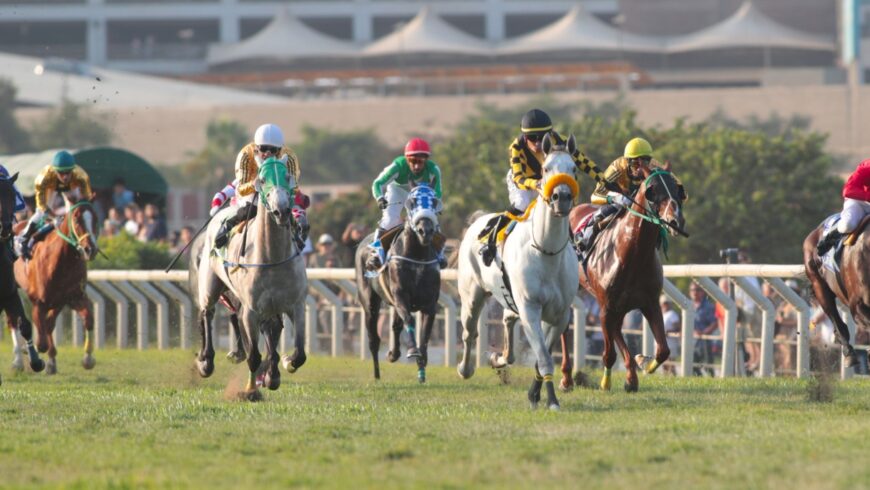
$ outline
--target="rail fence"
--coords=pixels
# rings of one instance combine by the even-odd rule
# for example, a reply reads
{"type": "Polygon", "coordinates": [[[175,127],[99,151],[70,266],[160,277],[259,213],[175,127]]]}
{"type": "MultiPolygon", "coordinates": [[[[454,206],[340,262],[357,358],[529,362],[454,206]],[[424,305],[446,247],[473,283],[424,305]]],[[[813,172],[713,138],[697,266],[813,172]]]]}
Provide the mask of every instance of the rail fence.
{"type": "MultiPolygon", "coordinates": [[[[804,378],[810,374],[810,306],[802,297],[785,284],[784,279],[803,279],[803,267],[796,265],[669,265],[664,267],[664,292],[681,311],[681,334],[671,336],[679,339],[682,356],[667,363],[681,376],[691,375],[696,366],[693,360],[696,338],[694,330],[695,312],[692,302],[672,281],[695,280],[724,310],[724,327],[719,335],[703,337],[721,342],[721,360],[715,367],[720,377],[745,375],[737,331],[737,304],[711,278],[729,277],[736,287],[744,290],[761,312],[761,337],[748,341],[760,343],[761,359],[757,374],[763,377],[774,376],[774,345],[783,343],[797,352],[792,374],[804,378]],[[776,313],[774,304],[751,285],[750,276],[765,281],[796,309],[797,335],[795,340],[774,339],[774,322],[776,313]]],[[[94,306],[95,348],[104,348],[110,339],[118,348],[163,349],[174,347],[189,349],[200,344],[193,303],[187,291],[187,271],[94,271],[88,273],[87,293],[94,306]]],[[[306,302],[305,326],[308,352],[337,356],[356,351],[362,360],[370,356],[361,309],[355,300],[356,289],[353,269],[307,269],[310,289],[306,302]]],[[[439,299],[440,310],[430,344],[430,362],[454,366],[461,348],[460,303],[456,286],[457,270],[442,270],[442,289],[439,299]]],[[[586,305],[578,295],[573,304],[572,346],[575,371],[601,357],[589,354],[588,343],[599,327],[586,325],[586,305]]],[[[487,364],[491,335],[502,332],[498,304],[490,300],[480,320],[476,356],[477,365],[487,364]]],[[[83,341],[81,322],[67,311],[58,322],[55,334],[56,342],[65,343],[65,327],[71,330],[71,345],[80,346],[83,341]]],[[[226,347],[235,339],[220,305],[216,324],[220,327],[217,346],[226,347]]],[[[645,319],[642,331],[626,331],[630,335],[638,335],[642,352],[650,356],[654,351],[654,339],[645,319]]],[[[286,351],[292,347],[292,325],[285,317],[285,330],[279,346],[286,351]]],[[[855,325],[847,310],[841,310],[854,338],[855,325]]],[[[844,378],[852,376],[854,370],[845,368],[841,359],[840,374],[844,378]]],[[[391,308],[385,308],[382,316],[389,320],[394,314],[391,308]]],[[[381,331],[391,336],[390,321],[381,331]]]]}

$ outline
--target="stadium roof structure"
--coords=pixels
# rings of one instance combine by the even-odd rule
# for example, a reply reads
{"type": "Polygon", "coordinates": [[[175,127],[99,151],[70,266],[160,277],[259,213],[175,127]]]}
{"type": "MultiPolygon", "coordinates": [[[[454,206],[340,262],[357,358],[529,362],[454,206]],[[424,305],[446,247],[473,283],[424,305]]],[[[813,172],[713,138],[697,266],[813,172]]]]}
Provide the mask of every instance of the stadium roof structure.
{"type": "Polygon", "coordinates": [[[667,52],[671,53],[736,48],[783,48],[824,51],[832,51],[837,49],[833,40],[794,29],[772,20],[756,8],[752,1],[746,0],[731,17],[697,32],[669,40],[667,44],[667,52]]]}
{"type": "Polygon", "coordinates": [[[322,33],[306,25],[290,13],[287,8],[282,8],[270,23],[251,37],[237,43],[210,45],[207,56],[207,63],[211,66],[240,61],[266,61],[285,62],[303,59],[338,58],[352,58],[359,54],[360,48],[351,42],[341,40],[322,33]]]}
{"type": "Polygon", "coordinates": [[[510,55],[534,53],[571,52],[586,51],[615,51],[658,53],[664,52],[665,42],[661,39],[625,32],[613,27],[586,11],[581,5],[577,5],[555,22],[530,33],[505,42],[498,49],[499,55],[510,55]]]}
{"type": "Polygon", "coordinates": [[[489,43],[464,32],[452,26],[438,16],[427,5],[415,17],[398,30],[375,41],[363,49],[362,56],[369,57],[401,56],[413,54],[418,55],[453,55],[490,56],[495,53],[489,43]]]}
{"type": "MultiPolygon", "coordinates": [[[[111,147],[96,147],[93,148],[69,151],[75,156],[76,163],[88,172],[92,188],[97,189],[111,188],[117,178],[123,178],[127,188],[136,193],[152,195],[161,197],[166,195],[168,188],[167,182],[155,168],[140,156],[122,149],[111,147]]],[[[19,175],[16,184],[24,195],[32,195],[34,191],[34,180],[41,170],[50,163],[58,148],[34,153],[29,153],[6,156],[0,156],[0,161],[12,174],[18,171],[19,175]]]]}
{"type": "Polygon", "coordinates": [[[256,93],[216,86],[157,77],[95,67],[79,61],[55,58],[44,59],[4,53],[0,53],[0,64],[3,68],[3,76],[11,80],[17,89],[16,102],[21,105],[44,106],[57,106],[63,99],[101,109],[194,106],[205,107],[279,103],[287,101],[283,97],[256,93]]]}

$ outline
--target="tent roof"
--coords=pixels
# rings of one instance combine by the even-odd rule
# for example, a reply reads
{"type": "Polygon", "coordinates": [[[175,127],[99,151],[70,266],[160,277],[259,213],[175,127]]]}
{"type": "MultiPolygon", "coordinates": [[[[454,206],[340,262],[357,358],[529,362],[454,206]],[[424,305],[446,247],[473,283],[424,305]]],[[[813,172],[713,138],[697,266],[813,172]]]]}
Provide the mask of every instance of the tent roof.
{"type": "Polygon", "coordinates": [[[488,43],[462,31],[452,26],[431,11],[427,5],[418,14],[399,30],[381,38],[366,47],[363,51],[363,55],[371,57],[410,54],[431,54],[474,55],[487,56],[492,54],[492,50],[488,43]]]}
{"type": "Polygon", "coordinates": [[[662,40],[621,31],[607,24],[585,10],[581,5],[577,5],[564,16],[553,23],[530,33],[505,42],[499,47],[499,53],[505,55],[538,52],[571,51],[620,51],[643,52],[663,52],[664,44],[662,40]]]}
{"type": "Polygon", "coordinates": [[[237,43],[211,45],[208,50],[207,61],[209,65],[213,65],[253,59],[283,61],[288,61],[306,58],[337,57],[352,57],[359,53],[359,48],[352,43],[335,38],[319,32],[303,23],[291,14],[288,9],[282,8],[272,21],[261,30],[249,38],[237,43]]]}
{"type": "MultiPolygon", "coordinates": [[[[98,147],[82,150],[71,150],[78,165],[88,172],[91,184],[94,189],[111,188],[116,178],[123,178],[128,189],[138,193],[166,196],[168,188],[167,182],[157,170],[141,157],[128,151],[111,147],[98,147]]],[[[19,177],[16,184],[23,194],[31,196],[34,192],[34,180],[41,170],[50,163],[57,149],[39,152],[5,156],[0,156],[0,162],[12,173],[19,172],[19,177]]]]}
{"type": "Polygon", "coordinates": [[[772,48],[788,48],[814,50],[834,50],[835,46],[832,40],[800,31],[780,24],[760,12],[751,1],[747,0],[735,14],[719,23],[697,32],[673,39],[668,42],[668,53],[729,48],[753,47],[772,48]]]}

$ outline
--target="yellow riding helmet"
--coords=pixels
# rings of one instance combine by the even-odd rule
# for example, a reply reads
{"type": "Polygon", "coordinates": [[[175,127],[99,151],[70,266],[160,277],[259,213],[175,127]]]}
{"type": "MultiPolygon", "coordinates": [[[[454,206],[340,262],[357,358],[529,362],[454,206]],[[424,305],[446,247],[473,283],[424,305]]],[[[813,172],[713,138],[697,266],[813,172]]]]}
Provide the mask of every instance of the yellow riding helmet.
{"type": "Polygon", "coordinates": [[[652,148],[649,142],[643,138],[635,137],[626,144],[624,151],[624,158],[636,158],[644,156],[652,157],[652,148]]]}

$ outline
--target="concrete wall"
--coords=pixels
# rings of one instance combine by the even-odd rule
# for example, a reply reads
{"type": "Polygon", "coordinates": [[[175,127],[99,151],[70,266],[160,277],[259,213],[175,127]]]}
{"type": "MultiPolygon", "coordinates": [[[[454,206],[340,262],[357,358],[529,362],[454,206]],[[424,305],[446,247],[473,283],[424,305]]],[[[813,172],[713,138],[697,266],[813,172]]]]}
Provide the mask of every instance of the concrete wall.
{"type": "MultiPolygon", "coordinates": [[[[503,95],[482,97],[403,97],[332,100],[292,100],[280,105],[220,109],[191,107],[123,110],[100,113],[114,129],[119,139],[114,144],[130,149],[157,164],[179,164],[205,143],[205,126],[211,118],[225,116],[243,123],[251,132],[263,122],[273,122],[283,127],[288,142],[298,141],[303,124],[338,129],[373,128],[383,140],[397,147],[410,135],[433,137],[449,133],[468,115],[474,113],[476,103],[485,102],[504,107],[519,106],[529,100],[530,95],[503,95]]],[[[811,117],[813,129],[830,134],[829,151],[855,159],[870,156],[870,139],[867,132],[870,127],[870,87],[858,89],[853,96],[846,86],[805,86],[793,87],[638,91],[627,94],[628,101],[637,110],[641,123],[669,125],[677,118],[702,119],[720,109],[733,118],[743,118],[754,115],[765,117],[774,112],[787,117],[796,114],[811,117]]],[[[556,94],[566,101],[589,100],[598,102],[614,98],[614,92],[556,94]]],[[[26,125],[43,114],[43,109],[21,109],[17,113],[26,125]]],[[[227,155],[227,164],[232,165],[235,155],[227,155]]]]}

